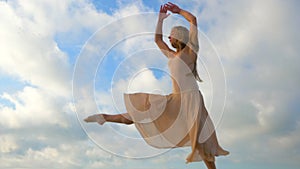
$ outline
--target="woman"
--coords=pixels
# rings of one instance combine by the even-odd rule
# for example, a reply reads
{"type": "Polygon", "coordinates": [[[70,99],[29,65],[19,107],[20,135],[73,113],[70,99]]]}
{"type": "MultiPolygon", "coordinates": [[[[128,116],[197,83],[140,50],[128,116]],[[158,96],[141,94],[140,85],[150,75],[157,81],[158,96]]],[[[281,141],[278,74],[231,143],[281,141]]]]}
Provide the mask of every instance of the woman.
{"type": "Polygon", "coordinates": [[[187,146],[191,146],[192,151],[187,158],[187,162],[204,161],[208,169],[215,169],[215,156],[229,154],[229,152],[224,150],[219,146],[215,132],[214,127],[205,107],[202,95],[195,80],[201,81],[196,70],[197,53],[199,49],[198,41],[197,18],[187,11],[180,9],[177,5],[170,3],[161,6],[156,29],[155,42],[162,52],[168,59],[168,65],[172,79],[172,93],[168,95],[162,95],[147,93],[124,94],[124,99],[126,107],[127,113],[115,115],[101,114],[92,115],[85,119],[86,122],[97,122],[101,125],[107,122],[112,122],[128,124],[134,124],[146,142],[153,147],[162,148],[171,148],[187,146]],[[173,27],[169,37],[169,41],[176,51],[171,50],[168,46],[162,39],[162,28],[163,22],[169,15],[167,11],[182,15],[190,24],[190,30],[180,26],[173,27]]]}

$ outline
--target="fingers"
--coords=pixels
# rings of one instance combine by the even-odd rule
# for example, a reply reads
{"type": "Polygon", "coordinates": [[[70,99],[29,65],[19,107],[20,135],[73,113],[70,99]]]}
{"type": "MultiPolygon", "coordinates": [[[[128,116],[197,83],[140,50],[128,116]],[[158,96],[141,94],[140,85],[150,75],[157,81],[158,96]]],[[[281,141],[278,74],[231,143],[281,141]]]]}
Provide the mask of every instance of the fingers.
{"type": "Polygon", "coordinates": [[[168,10],[172,11],[172,8],[173,10],[175,6],[174,5],[166,4],[163,6],[168,10]]]}
{"type": "Polygon", "coordinates": [[[177,5],[170,2],[166,3],[171,6],[176,7],[177,5]]]}
{"type": "Polygon", "coordinates": [[[169,2],[164,5],[166,5],[170,7],[174,7],[178,6],[170,2],[169,2]]]}
{"type": "Polygon", "coordinates": [[[166,10],[168,10],[172,12],[172,8],[170,6],[166,5],[164,5],[166,10]]]}
{"type": "Polygon", "coordinates": [[[177,5],[170,2],[166,3],[165,6],[167,6],[169,8],[179,8],[177,5]]]}
{"type": "Polygon", "coordinates": [[[166,13],[167,12],[167,8],[166,10],[165,5],[161,5],[160,8],[160,13],[166,13]]]}
{"type": "Polygon", "coordinates": [[[178,6],[170,2],[169,2],[165,4],[160,6],[160,13],[167,13],[168,10],[174,13],[175,12],[176,13],[178,6]]]}

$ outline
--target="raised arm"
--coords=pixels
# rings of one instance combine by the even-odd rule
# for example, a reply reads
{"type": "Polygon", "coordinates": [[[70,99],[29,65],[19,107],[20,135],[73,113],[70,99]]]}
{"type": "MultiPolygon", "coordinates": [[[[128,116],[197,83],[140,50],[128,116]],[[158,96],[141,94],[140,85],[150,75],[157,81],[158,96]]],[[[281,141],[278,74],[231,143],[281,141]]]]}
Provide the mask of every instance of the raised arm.
{"type": "Polygon", "coordinates": [[[187,11],[180,8],[176,5],[170,2],[168,2],[165,6],[167,7],[165,8],[173,13],[176,13],[181,15],[190,23],[189,38],[189,42],[188,46],[193,50],[193,52],[197,53],[199,50],[198,34],[197,25],[197,19],[194,15],[187,11]]]}
{"type": "Polygon", "coordinates": [[[155,38],[155,42],[165,56],[170,57],[173,52],[174,54],[174,51],[169,48],[167,44],[163,41],[162,34],[162,32],[163,20],[169,16],[170,14],[165,13],[167,12],[166,7],[162,6],[160,8],[160,11],[156,28],[155,38]]]}

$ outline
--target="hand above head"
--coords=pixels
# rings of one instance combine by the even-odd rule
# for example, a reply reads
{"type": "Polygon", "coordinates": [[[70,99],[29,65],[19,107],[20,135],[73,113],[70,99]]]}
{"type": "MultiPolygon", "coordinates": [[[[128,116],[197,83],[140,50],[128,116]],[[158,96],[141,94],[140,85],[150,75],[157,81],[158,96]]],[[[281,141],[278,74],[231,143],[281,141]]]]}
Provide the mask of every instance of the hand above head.
{"type": "Polygon", "coordinates": [[[177,13],[178,14],[179,13],[181,9],[176,5],[170,2],[168,2],[168,3],[164,5],[164,9],[165,8],[173,13],[177,13]]]}
{"type": "Polygon", "coordinates": [[[160,11],[159,16],[159,20],[163,20],[169,16],[171,14],[167,14],[167,8],[166,10],[165,6],[161,5],[160,8],[160,9],[159,13],[160,11]]]}

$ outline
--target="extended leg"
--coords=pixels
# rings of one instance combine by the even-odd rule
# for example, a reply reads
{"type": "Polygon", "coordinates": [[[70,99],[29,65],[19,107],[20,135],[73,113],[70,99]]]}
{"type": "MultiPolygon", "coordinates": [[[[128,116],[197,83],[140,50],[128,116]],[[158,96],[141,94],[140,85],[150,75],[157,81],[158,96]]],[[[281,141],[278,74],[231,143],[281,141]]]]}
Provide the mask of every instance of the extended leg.
{"type": "Polygon", "coordinates": [[[113,115],[107,114],[97,114],[87,117],[89,118],[84,119],[84,121],[89,122],[97,122],[101,125],[102,125],[106,122],[110,122],[119,123],[128,124],[128,125],[133,123],[133,120],[132,122],[131,118],[128,113],[126,113],[122,114],[113,115]]]}
{"type": "Polygon", "coordinates": [[[215,163],[210,161],[204,160],[205,164],[206,165],[208,169],[216,169],[215,163]]]}
{"type": "Polygon", "coordinates": [[[107,122],[111,122],[120,123],[127,124],[131,124],[134,122],[131,119],[131,118],[128,113],[124,113],[124,114],[111,115],[107,114],[103,114],[104,118],[107,122]]]}

